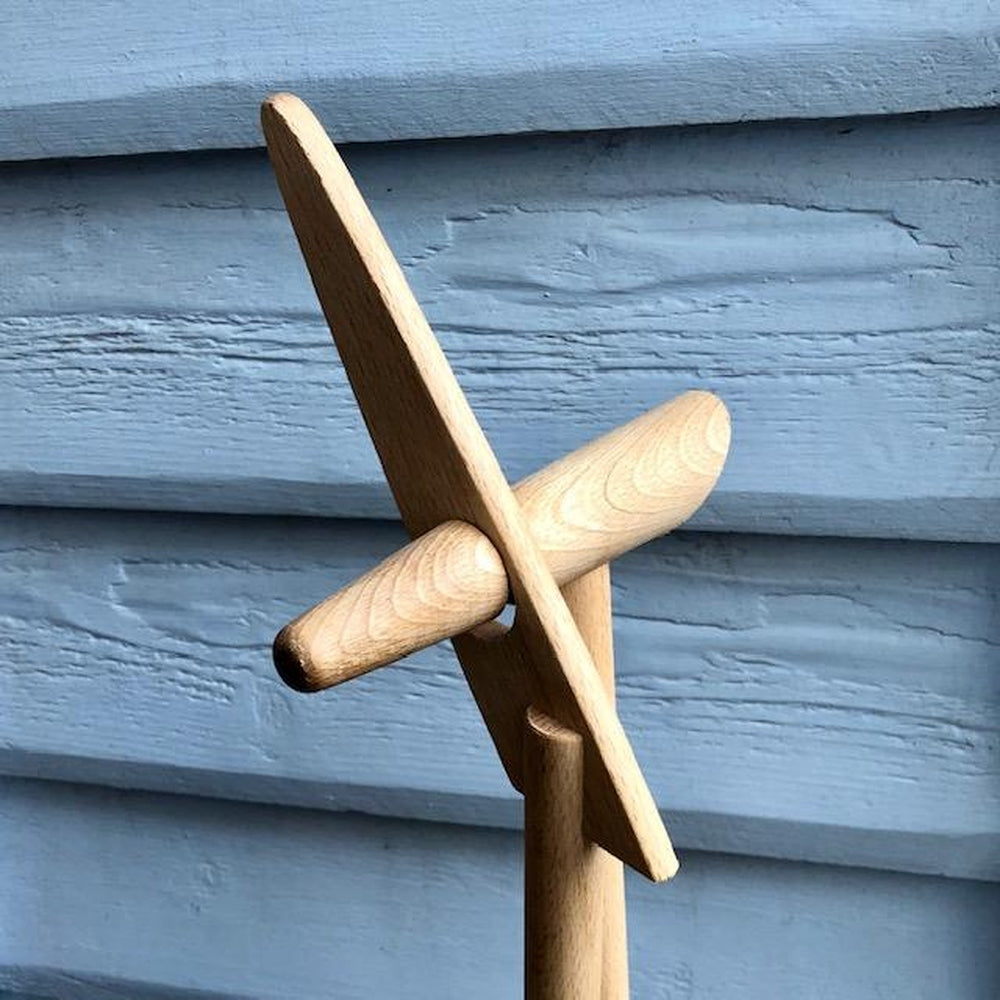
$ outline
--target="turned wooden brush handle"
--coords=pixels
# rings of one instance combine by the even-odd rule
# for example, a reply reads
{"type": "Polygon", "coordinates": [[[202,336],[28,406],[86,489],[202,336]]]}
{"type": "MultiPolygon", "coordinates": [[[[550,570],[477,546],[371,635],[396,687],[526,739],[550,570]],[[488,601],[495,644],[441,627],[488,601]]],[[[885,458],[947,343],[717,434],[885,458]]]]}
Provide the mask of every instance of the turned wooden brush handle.
{"type": "MultiPolygon", "coordinates": [[[[681,395],[588,444],[519,483],[514,489],[531,531],[558,585],[564,584],[627,551],[680,525],[698,509],[713,487],[723,467],[729,444],[729,417],[723,402],[710,393],[695,391],[681,395]]],[[[338,684],[495,617],[508,599],[508,582],[501,557],[485,534],[463,521],[448,521],[421,536],[344,589],[310,609],[283,628],[274,641],[274,662],[283,680],[298,691],[316,691],[338,684]]]]}

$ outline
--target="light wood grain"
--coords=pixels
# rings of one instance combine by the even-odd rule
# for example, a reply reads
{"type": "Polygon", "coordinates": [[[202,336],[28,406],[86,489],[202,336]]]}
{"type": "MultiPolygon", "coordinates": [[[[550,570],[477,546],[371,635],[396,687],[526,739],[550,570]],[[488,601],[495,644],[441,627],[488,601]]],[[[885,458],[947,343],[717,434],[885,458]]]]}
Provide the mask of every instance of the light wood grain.
{"type": "Polygon", "coordinates": [[[502,559],[486,535],[465,521],[448,521],[416,539],[341,590],[300,615],[277,633],[272,646],[273,661],[283,681],[297,691],[316,692],[346,681],[475,626],[500,612],[509,589],[502,559]]]}
{"type": "MultiPolygon", "coordinates": [[[[727,455],[730,431],[727,411],[720,399],[706,392],[689,392],[656,408],[583,447],[515,486],[514,493],[551,574],[560,585],[683,523],[698,509],[716,483],[727,455]]],[[[299,616],[280,631],[273,646],[274,661],[284,681],[299,691],[316,691],[347,680],[431,644],[472,628],[497,614],[509,594],[502,559],[487,537],[465,522],[447,522],[425,534],[345,588],[299,616]]]]}
{"type": "MultiPolygon", "coordinates": [[[[628,964],[623,865],[619,860],[588,840],[588,820],[581,807],[584,792],[582,745],[579,736],[530,706],[521,722],[521,751],[517,752],[517,716],[521,688],[531,685],[530,650],[517,630],[492,621],[454,640],[470,685],[512,783],[523,791],[525,799],[525,860],[526,996],[540,1000],[578,997],[623,1000],[628,997],[628,964]]],[[[563,595],[590,653],[610,701],[613,705],[614,679],[609,566],[604,564],[564,586],[563,595]]]]}
{"type": "Polygon", "coordinates": [[[603,891],[604,885],[600,849],[587,841],[582,832],[584,804],[584,755],[581,737],[530,707],[526,715],[524,737],[525,1000],[601,1000],[601,987],[603,891]]]}
{"type": "MultiPolygon", "coordinates": [[[[586,646],[531,535],[517,501],[399,267],[348,172],[321,125],[299,99],[281,94],[264,103],[262,121],[272,164],[318,296],[406,527],[414,537],[450,519],[466,520],[486,533],[501,555],[519,612],[513,631],[530,648],[530,664],[511,700],[520,717],[532,704],[580,734],[585,742],[587,835],[655,881],[669,877],[677,867],[669,839],[618,718],[607,700],[586,646]]],[[[475,639],[456,650],[475,656],[475,639]]]]}
{"type": "MultiPolygon", "coordinates": [[[[618,859],[599,848],[594,878],[600,884],[602,920],[601,945],[601,1000],[629,1000],[629,984],[624,868],[618,859]]],[[[610,567],[606,563],[562,586],[562,593],[594,660],[609,699],[614,704],[615,688],[611,601],[610,567]]]]}
{"type": "Polygon", "coordinates": [[[555,462],[519,483],[515,494],[548,565],[557,581],[566,582],[680,525],[700,507],[718,480],[729,450],[730,426],[727,409],[719,398],[707,392],[692,391],[646,413],[555,462]]]}

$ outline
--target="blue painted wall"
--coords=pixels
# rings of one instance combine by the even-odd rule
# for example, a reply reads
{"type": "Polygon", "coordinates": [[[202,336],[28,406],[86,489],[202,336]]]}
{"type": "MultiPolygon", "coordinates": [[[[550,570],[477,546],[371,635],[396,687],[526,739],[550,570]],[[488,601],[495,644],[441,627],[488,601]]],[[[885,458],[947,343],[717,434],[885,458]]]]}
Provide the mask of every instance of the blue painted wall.
{"type": "Polygon", "coordinates": [[[577,2],[341,5],[172,4],[159,11],[102,1],[59,6],[63,32],[44,2],[10,13],[0,40],[0,956],[0,997],[505,997],[520,990],[519,810],[448,648],[435,648],[337,691],[306,699],[280,686],[267,649],[276,626],[395,548],[404,537],[316,305],[255,129],[257,103],[271,89],[292,88],[311,98],[338,139],[512,479],[687,387],[717,390],[734,415],[733,455],[717,494],[687,530],[622,559],[614,576],[621,715],[682,856],[682,874],[665,888],[630,881],[632,973],[636,997],[991,998],[1000,994],[995,935],[1000,916],[1000,419],[998,415],[1000,112],[994,108],[999,20],[989,4],[763,3],[751,13],[712,3],[670,12],[629,0],[596,11],[577,2]]]}

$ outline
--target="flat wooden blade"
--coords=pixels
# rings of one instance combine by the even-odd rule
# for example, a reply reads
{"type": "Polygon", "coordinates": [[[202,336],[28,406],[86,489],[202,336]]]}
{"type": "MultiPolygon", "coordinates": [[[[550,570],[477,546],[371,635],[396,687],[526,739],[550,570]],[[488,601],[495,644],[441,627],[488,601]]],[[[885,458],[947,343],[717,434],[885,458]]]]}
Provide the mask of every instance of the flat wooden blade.
{"type": "MultiPolygon", "coordinates": [[[[263,104],[262,122],[274,170],[319,299],[406,526],[414,538],[447,520],[468,520],[488,536],[502,556],[518,611],[514,633],[522,652],[520,669],[505,671],[502,680],[510,711],[524,713],[531,703],[583,736],[585,749],[586,832],[610,852],[654,880],[670,877],[677,866],[669,839],[616,714],[603,689],[592,660],[569,611],[530,534],[515,497],[393,255],[332,143],[305,103],[290,95],[277,95],[263,104]]],[[[481,641],[456,641],[460,658],[482,656],[481,641]]]]}

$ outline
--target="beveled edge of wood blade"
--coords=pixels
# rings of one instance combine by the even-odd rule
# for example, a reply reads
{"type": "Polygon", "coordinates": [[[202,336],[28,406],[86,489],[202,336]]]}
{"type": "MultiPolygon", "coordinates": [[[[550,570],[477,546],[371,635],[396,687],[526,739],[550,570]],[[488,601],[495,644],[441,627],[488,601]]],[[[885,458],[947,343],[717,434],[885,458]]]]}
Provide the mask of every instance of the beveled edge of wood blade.
{"type": "Polygon", "coordinates": [[[485,533],[502,556],[521,621],[514,635],[531,643],[530,684],[522,683],[522,693],[537,692],[539,707],[584,737],[588,794],[588,828],[593,839],[650,878],[661,880],[677,868],[669,838],[617,715],[607,697],[588,650],[530,532],[513,493],[399,267],[329,138],[305,103],[289,95],[277,95],[261,108],[269,152],[304,257],[392,489],[411,533],[421,533],[448,519],[466,520],[485,533]],[[411,438],[401,443],[400,428],[411,438]],[[336,267],[324,255],[338,257],[336,267]]]}

